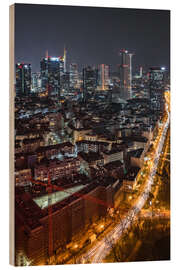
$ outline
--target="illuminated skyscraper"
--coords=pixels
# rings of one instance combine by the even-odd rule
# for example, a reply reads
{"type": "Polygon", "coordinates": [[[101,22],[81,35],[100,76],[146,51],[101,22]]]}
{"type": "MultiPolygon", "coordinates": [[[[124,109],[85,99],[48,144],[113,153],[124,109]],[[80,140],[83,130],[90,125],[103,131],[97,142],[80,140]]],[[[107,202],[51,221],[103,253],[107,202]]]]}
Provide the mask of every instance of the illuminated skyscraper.
{"type": "Polygon", "coordinates": [[[143,69],[141,65],[139,75],[141,79],[143,75],[143,69]]]}
{"type": "Polygon", "coordinates": [[[60,93],[60,68],[61,58],[59,57],[48,57],[50,56],[43,58],[40,63],[41,73],[42,87],[44,90],[48,89],[48,95],[59,95],[60,93]]]}
{"type": "Polygon", "coordinates": [[[165,73],[165,69],[160,67],[151,67],[149,73],[149,88],[150,100],[151,110],[154,111],[158,111],[163,112],[164,106],[164,85],[165,73]]]}
{"type": "Polygon", "coordinates": [[[59,57],[60,64],[59,62],[60,66],[60,77],[63,76],[64,72],[65,74],[64,67],[64,57],[59,57]]]}
{"type": "Polygon", "coordinates": [[[69,92],[70,84],[70,76],[69,72],[67,72],[63,74],[61,78],[61,89],[66,92],[69,92]]]}
{"type": "Polygon", "coordinates": [[[97,69],[94,67],[86,66],[88,67],[83,68],[83,88],[84,98],[86,99],[91,96],[92,96],[92,95],[95,91],[97,87],[98,83],[98,69],[97,69]]]}
{"type": "Polygon", "coordinates": [[[120,67],[119,74],[120,72],[120,97],[125,100],[130,99],[132,96],[132,85],[131,87],[132,79],[132,58],[133,54],[128,52],[127,50],[123,49],[120,51],[121,59],[121,63],[119,67],[120,67]]]}
{"type": "Polygon", "coordinates": [[[39,72],[35,72],[37,73],[32,73],[32,78],[31,82],[32,80],[31,88],[33,92],[37,92],[41,87],[41,77],[39,72]]]}
{"type": "Polygon", "coordinates": [[[93,67],[93,68],[89,66],[84,68],[83,69],[83,89],[87,90],[88,91],[95,91],[96,87],[97,87],[98,79],[98,70],[93,67]]]}
{"type": "Polygon", "coordinates": [[[99,65],[98,76],[99,77],[98,82],[99,88],[102,90],[108,90],[109,88],[110,81],[109,74],[109,65],[104,64],[100,64],[102,65],[99,65]]]}
{"type": "Polygon", "coordinates": [[[67,52],[65,46],[64,47],[64,55],[63,59],[64,63],[64,73],[66,73],[66,56],[67,52]]]}
{"type": "Polygon", "coordinates": [[[71,63],[70,66],[70,73],[69,71],[70,75],[70,87],[73,88],[78,88],[78,69],[77,64],[73,63],[71,63]]]}
{"type": "Polygon", "coordinates": [[[22,96],[30,94],[31,88],[31,64],[17,63],[16,66],[16,95],[18,96],[22,96]]]}

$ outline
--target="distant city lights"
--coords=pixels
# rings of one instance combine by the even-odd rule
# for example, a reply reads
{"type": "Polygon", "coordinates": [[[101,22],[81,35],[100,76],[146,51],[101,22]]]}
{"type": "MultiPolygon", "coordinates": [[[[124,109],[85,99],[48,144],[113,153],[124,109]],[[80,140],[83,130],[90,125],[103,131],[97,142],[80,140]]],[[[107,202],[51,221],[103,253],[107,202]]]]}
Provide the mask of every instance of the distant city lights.
{"type": "Polygon", "coordinates": [[[51,60],[54,61],[58,61],[60,59],[56,57],[51,57],[51,60]]]}

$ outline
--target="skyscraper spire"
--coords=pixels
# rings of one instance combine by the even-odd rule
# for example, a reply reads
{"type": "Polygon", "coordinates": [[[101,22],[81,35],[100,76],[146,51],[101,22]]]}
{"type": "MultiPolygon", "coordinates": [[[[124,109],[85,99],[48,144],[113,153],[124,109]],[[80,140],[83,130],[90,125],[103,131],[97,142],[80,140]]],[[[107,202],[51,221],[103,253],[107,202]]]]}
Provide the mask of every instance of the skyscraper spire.
{"type": "Polygon", "coordinates": [[[48,50],[46,50],[46,56],[44,57],[48,58],[48,50]]]}
{"type": "Polygon", "coordinates": [[[64,44],[64,74],[66,71],[66,49],[64,44]]]}

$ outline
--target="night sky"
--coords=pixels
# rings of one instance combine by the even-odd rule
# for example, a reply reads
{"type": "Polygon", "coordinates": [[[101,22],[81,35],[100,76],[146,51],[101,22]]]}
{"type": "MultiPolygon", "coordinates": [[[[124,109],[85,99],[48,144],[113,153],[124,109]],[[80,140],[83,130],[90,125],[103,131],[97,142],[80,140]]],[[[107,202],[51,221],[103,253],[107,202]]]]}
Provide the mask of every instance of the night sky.
{"type": "Polygon", "coordinates": [[[45,5],[16,4],[15,15],[15,48],[16,62],[24,62],[32,64],[32,71],[40,71],[40,59],[44,56],[47,49],[50,56],[59,56],[63,55],[64,44],[66,45],[67,53],[67,63],[73,62],[78,64],[80,69],[85,65],[99,64],[103,63],[112,65],[112,69],[115,70],[117,64],[120,63],[119,50],[123,47],[136,54],[133,57],[133,73],[137,66],[141,65],[145,67],[156,66],[165,66],[169,69],[170,31],[170,13],[166,10],[146,10],[110,8],[80,7],[45,5]]]}

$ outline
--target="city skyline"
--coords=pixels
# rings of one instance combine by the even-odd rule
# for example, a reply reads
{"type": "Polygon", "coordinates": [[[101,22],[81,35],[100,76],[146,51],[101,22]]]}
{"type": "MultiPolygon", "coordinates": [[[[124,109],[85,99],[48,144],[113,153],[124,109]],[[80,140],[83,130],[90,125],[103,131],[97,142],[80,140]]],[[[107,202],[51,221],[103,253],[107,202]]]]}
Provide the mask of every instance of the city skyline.
{"type": "Polygon", "coordinates": [[[21,4],[15,4],[16,8],[16,22],[15,29],[16,33],[15,42],[15,58],[16,62],[26,62],[32,64],[32,71],[36,72],[40,70],[40,60],[45,56],[47,49],[50,56],[63,56],[65,45],[67,52],[67,67],[72,63],[78,64],[78,70],[82,70],[82,67],[88,65],[108,64],[112,65],[111,70],[115,71],[120,61],[119,53],[121,48],[125,48],[135,54],[133,58],[133,73],[138,65],[146,67],[159,65],[164,66],[169,69],[169,10],[158,10],[130,9],[86,7],[61,6],[21,4]],[[63,13],[59,17],[59,12],[63,13]]]}
{"type": "Polygon", "coordinates": [[[78,264],[170,260],[171,221],[170,192],[171,177],[170,172],[171,155],[170,142],[171,111],[170,104],[171,89],[169,59],[169,31],[170,11],[156,10],[83,7],[22,4],[15,4],[10,7],[10,24],[14,21],[15,27],[9,31],[15,38],[15,50],[10,52],[10,66],[12,66],[11,83],[12,100],[11,105],[12,128],[10,142],[14,152],[10,154],[13,167],[11,174],[11,183],[13,187],[13,195],[11,199],[15,205],[10,223],[14,234],[11,262],[15,266],[78,264]]]}

